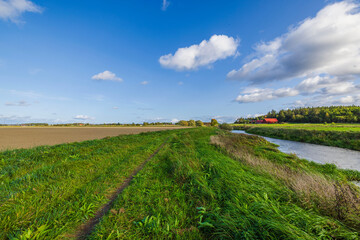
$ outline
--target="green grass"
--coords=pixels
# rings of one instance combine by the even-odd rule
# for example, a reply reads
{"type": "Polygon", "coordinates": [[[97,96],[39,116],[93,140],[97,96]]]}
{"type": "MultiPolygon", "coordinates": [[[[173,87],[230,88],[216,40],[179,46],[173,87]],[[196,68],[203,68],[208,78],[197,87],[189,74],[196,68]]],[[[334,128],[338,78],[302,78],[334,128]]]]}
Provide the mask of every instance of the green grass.
{"type": "MultiPolygon", "coordinates": [[[[323,124],[314,124],[310,123],[306,124],[300,123],[301,124],[293,123],[288,123],[286,124],[255,124],[257,125],[250,124],[246,124],[246,126],[250,127],[252,126],[270,128],[275,128],[296,129],[314,130],[321,131],[341,131],[360,132],[360,124],[345,124],[339,123],[331,124],[333,123],[323,124]]],[[[235,127],[244,127],[244,124],[231,124],[235,127]]]]}
{"type": "Polygon", "coordinates": [[[168,143],[145,167],[119,196],[109,212],[104,216],[91,234],[88,239],[358,239],[360,229],[359,190],[347,181],[360,179],[360,173],[336,169],[335,165],[321,165],[279,152],[274,145],[258,137],[227,133],[217,128],[199,128],[165,131],[118,137],[50,147],[39,147],[35,149],[0,152],[0,239],[56,239],[73,238],[77,227],[92,216],[106,202],[108,197],[135,168],[149,156],[168,138],[168,143]]]}
{"type": "MultiPolygon", "coordinates": [[[[315,204],[322,204],[322,200],[316,199],[308,203],[280,179],[251,166],[231,156],[222,149],[209,144],[210,136],[219,133],[211,129],[198,129],[184,132],[173,140],[141,173],[117,200],[112,210],[104,217],[89,239],[235,239],[328,239],[332,238],[357,239],[359,234],[353,227],[358,226],[358,219],[348,222],[348,226],[343,222],[335,219],[329,209],[322,209],[315,204]]],[[[270,159],[277,163],[285,164],[302,172],[315,173],[330,181],[346,181],[346,176],[333,165],[323,166],[280,153],[270,144],[258,138],[247,141],[250,136],[246,136],[240,142],[256,157],[270,159]]]]}
{"type": "Polygon", "coordinates": [[[42,147],[26,150],[5,151],[0,154],[0,239],[11,238],[21,238],[27,235],[32,237],[39,233],[52,239],[67,232],[93,215],[96,210],[107,201],[106,197],[114,191],[128,175],[158,147],[163,143],[169,132],[161,132],[142,134],[134,136],[124,136],[100,140],[87,141],[80,143],[66,144],[50,147],[42,147]]]}

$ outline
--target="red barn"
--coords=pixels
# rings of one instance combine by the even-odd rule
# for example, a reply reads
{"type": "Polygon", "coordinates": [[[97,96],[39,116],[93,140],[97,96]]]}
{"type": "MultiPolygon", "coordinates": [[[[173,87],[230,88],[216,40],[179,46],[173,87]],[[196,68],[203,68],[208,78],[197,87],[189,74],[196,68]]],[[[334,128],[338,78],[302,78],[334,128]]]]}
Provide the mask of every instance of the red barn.
{"type": "Polygon", "coordinates": [[[266,118],[263,120],[257,120],[256,123],[259,124],[267,124],[278,123],[278,120],[275,118],[266,118]]]}
{"type": "Polygon", "coordinates": [[[264,123],[278,123],[278,120],[275,118],[266,118],[262,121],[264,121],[264,123]]]}

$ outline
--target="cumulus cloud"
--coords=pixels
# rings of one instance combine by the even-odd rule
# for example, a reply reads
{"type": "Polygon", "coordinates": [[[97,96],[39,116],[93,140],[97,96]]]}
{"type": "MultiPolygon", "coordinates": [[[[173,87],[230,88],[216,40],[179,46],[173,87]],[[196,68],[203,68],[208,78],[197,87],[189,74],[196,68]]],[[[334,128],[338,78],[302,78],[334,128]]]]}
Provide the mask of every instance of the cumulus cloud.
{"type": "Polygon", "coordinates": [[[23,107],[30,106],[31,104],[27,102],[22,100],[23,101],[13,102],[6,102],[5,105],[8,106],[16,106],[23,107]]]}
{"type": "Polygon", "coordinates": [[[173,118],[171,121],[172,124],[175,124],[179,122],[180,120],[176,118],[173,118]]]}
{"type": "Polygon", "coordinates": [[[122,78],[115,76],[117,75],[107,70],[101,73],[99,73],[93,76],[92,77],[93,80],[112,81],[122,82],[123,80],[122,78]]]}
{"type": "Polygon", "coordinates": [[[355,98],[352,96],[346,96],[339,99],[339,101],[340,103],[345,104],[353,104],[355,102],[355,98]]]}
{"type": "Polygon", "coordinates": [[[258,102],[268,100],[276,99],[282,97],[295,96],[299,94],[298,90],[291,88],[270,89],[266,88],[267,89],[255,88],[248,88],[243,91],[242,94],[237,97],[235,101],[242,103],[258,102]]]}
{"type": "Polygon", "coordinates": [[[288,32],[272,41],[258,44],[255,48],[255,58],[244,64],[240,69],[232,71],[228,73],[228,78],[232,79],[249,81],[252,83],[260,83],[277,80],[281,80],[307,76],[324,74],[338,77],[345,76],[360,75],[360,21],[359,4],[353,1],[342,1],[327,6],[317,13],[316,17],[306,19],[288,32]]]}
{"type": "Polygon", "coordinates": [[[322,106],[343,105],[360,105],[360,94],[353,94],[355,95],[339,96],[327,96],[319,95],[314,97],[298,100],[293,103],[290,104],[291,107],[301,107],[318,106],[322,106]]]}
{"type": "Polygon", "coordinates": [[[0,0],[0,18],[4,20],[9,20],[16,23],[20,23],[21,22],[20,18],[22,14],[26,12],[41,13],[42,9],[34,3],[32,1],[24,0],[0,0]]]}
{"type": "Polygon", "coordinates": [[[87,115],[77,115],[73,118],[76,120],[93,120],[94,118],[87,115]]]}
{"type": "Polygon", "coordinates": [[[239,40],[234,39],[233,37],[229,37],[225,35],[214,35],[208,40],[203,40],[200,44],[196,44],[189,47],[180,48],[173,54],[168,54],[160,57],[159,62],[164,67],[173,69],[181,71],[188,70],[194,70],[202,66],[207,66],[219,60],[224,59],[237,54],[237,48],[239,44],[239,40]]]}
{"type": "MultiPolygon", "coordinates": [[[[293,88],[281,88],[277,89],[261,88],[248,88],[241,92],[241,93],[236,99],[237,102],[242,103],[257,102],[285,97],[301,95],[307,96],[308,95],[322,96],[322,99],[334,96],[337,96],[347,94],[356,94],[360,92],[360,84],[355,84],[355,82],[337,77],[323,76],[318,76],[305,79],[293,88]]],[[[343,101],[344,105],[347,101],[343,101]]]]}
{"type": "Polygon", "coordinates": [[[166,10],[170,4],[170,2],[166,0],[163,0],[162,5],[162,10],[165,11],[166,11],[166,10]]]}
{"type": "Polygon", "coordinates": [[[306,19],[291,29],[285,34],[270,41],[257,44],[252,58],[238,69],[228,73],[228,78],[248,82],[252,84],[265,84],[273,81],[288,80],[298,82],[295,87],[274,89],[266,88],[246,88],[235,100],[241,103],[255,102],[299,95],[305,96],[304,100],[298,100],[295,105],[345,104],[356,104],[360,90],[360,85],[358,79],[360,75],[360,20],[359,3],[354,1],[343,1],[328,5],[318,12],[315,17],[306,19]]]}

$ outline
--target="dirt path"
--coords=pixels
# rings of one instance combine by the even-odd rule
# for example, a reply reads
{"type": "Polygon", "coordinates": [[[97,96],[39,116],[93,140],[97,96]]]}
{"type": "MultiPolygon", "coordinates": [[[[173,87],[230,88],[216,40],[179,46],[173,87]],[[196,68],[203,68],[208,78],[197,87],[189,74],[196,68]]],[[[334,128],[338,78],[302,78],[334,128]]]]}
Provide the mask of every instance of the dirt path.
{"type": "Polygon", "coordinates": [[[110,210],[114,202],[124,189],[129,186],[129,185],[132,180],[137,174],[140,171],[145,167],[146,163],[150,161],[164,146],[167,142],[168,140],[167,138],[163,144],[150,156],[134,170],[131,174],[122,184],[112,195],[107,203],[101,207],[101,209],[96,212],[95,216],[79,227],[79,228],[76,232],[75,238],[78,239],[86,239],[90,235],[94,228],[99,222],[102,217],[110,210]]]}

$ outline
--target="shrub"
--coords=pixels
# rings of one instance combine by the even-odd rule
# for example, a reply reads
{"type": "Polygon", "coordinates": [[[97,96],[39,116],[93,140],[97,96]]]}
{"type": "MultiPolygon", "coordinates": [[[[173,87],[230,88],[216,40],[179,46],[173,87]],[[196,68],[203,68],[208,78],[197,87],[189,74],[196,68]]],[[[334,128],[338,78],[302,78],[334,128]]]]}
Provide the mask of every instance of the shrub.
{"type": "Polygon", "coordinates": [[[178,124],[182,126],[189,126],[188,122],[184,120],[181,120],[181,122],[180,120],[178,124]]]}
{"type": "Polygon", "coordinates": [[[194,120],[189,120],[188,122],[188,126],[196,126],[196,124],[194,120]]]}
{"type": "Polygon", "coordinates": [[[211,126],[218,126],[219,125],[217,120],[215,119],[211,119],[211,126]]]}
{"type": "Polygon", "coordinates": [[[200,127],[204,125],[204,124],[201,120],[197,120],[196,122],[196,126],[200,127]]]}
{"type": "Polygon", "coordinates": [[[234,129],[233,128],[230,124],[226,123],[223,123],[219,125],[220,130],[221,129],[230,131],[234,129]]]}

